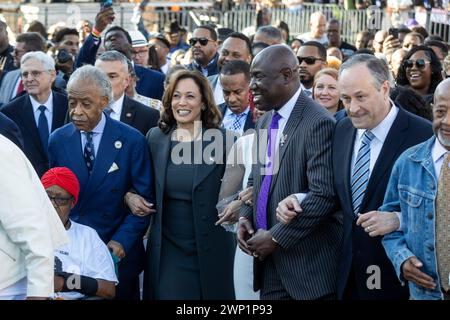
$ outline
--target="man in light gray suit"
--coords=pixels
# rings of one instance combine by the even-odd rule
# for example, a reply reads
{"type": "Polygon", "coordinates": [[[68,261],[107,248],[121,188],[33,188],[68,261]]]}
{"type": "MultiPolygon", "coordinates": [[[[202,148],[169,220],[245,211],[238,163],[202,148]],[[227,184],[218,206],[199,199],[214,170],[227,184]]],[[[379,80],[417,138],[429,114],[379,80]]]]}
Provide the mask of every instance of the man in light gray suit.
{"type": "Polygon", "coordinates": [[[337,275],[337,262],[341,245],[342,227],[340,216],[334,213],[335,205],[335,196],[333,185],[331,145],[335,120],[323,108],[312,100],[302,91],[298,71],[298,61],[290,49],[284,45],[273,45],[260,52],[252,62],[250,90],[253,92],[255,107],[266,112],[257,124],[254,146],[270,145],[259,153],[266,155],[268,165],[264,168],[262,164],[257,162],[253,164],[251,179],[253,183],[253,201],[247,202],[241,211],[237,236],[240,247],[247,253],[254,255],[254,290],[261,289],[261,299],[334,299],[337,275]],[[307,194],[302,201],[302,212],[293,219],[289,225],[276,221],[276,211],[278,204],[286,198],[297,193],[307,194]],[[268,128],[268,144],[264,132],[268,128]]]}

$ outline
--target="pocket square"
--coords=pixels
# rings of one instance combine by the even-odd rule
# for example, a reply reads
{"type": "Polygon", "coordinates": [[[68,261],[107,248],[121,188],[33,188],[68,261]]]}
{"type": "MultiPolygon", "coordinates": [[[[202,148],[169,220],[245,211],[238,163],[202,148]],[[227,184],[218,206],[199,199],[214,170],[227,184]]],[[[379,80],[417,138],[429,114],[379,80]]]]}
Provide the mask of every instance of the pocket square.
{"type": "Polygon", "coordinates": [[[113,162],[113,163],[108,171],[108,173],[115,172],[113,171],[119,170],[119,168],[115,162],[113,162]]]}

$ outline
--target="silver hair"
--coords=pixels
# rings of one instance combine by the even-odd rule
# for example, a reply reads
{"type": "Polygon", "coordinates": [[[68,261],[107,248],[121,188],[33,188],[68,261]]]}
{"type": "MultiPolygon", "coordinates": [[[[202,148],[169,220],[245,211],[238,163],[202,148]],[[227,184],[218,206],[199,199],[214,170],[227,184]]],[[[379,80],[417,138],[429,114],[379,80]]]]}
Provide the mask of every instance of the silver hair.
{"type": "Polygon", "coordinates": [[[375,87],[379,90],[384,82],[387,81],[391,84],[392,78],[388,66],[384,60],[378,58],[373,55],[369,54],[356,54],[351,57],[340,66],[339,75],[340,77],[344,70],[348,69],[358,64],[364,64],[369,70],[371,74],[374,81],[375,87]]]}
{"type": "Polygon", "coordinates": [[[46,71],[55,71],[55,63],[53,59],[48,55],[43,52],[39,51],[31,51],[33,52],[28,52],[22,56],[21,61],[21,67],[26,61],[31,60],[36,60],[40,62],[43,66],[46,71]]]}
{"type": "Polygon", "coordinates": [[[90,65],[86,65],[82,67],[77,69],[71,76],[67,85],[67,90],[70,91],[71,86],[77,82],[89,83],[97,87],[100,92],[100,96],[104,96],[108,97],[108,104],[113,101],[112,94],[112,88],[111,83],[108,77],[105,73],[98,69],[90,65]]]}
{"type": "Polygon", "coordinates": [[[112,51],[106,51],[99,56],[97,57],[97,61],[118,61],[122,63],[124,69],[128,74],[128,59],[126,56],[119,52],[115,50],[110,50],[112,51]]]}

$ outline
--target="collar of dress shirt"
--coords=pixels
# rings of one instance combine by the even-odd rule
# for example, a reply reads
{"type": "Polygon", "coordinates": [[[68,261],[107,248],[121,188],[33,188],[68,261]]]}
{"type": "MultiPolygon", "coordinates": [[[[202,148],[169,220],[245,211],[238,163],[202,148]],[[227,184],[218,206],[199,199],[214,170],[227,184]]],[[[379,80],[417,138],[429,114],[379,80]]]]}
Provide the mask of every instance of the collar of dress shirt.
{"type": "MultiPolygon", "coordinates": [[[[374,135],[376,139],[382,143],[384,143],[385,140],[398,114],[399,110],[397,106],[391,101],[391,108],[388,114],[375,128],[371,129],[371,131],[374,135]]],[[[368,129],[358,129],[357,131],[359,139],[361,139],[363,134],[368,129]]]]}
{"type": "Polygon", "coordinates": [[[432,149],[432,158],[434,163],[436,163],[441,160],[447,152],[449,152],[441,143],[437,137],[436,136],[435,142],[432,149]]]}
{"type": "Polygon", "coordinates": [[[302,83],[301,85],[301,89],[305,91],[307,91],[311,94],[309,95],[312,99],[312,88],[313,90],[312,86],[310,89],[305,88],[302,83]]]}
{"type": "Polygon", "coordinates": [[[34,112],[37,112],[39,107],[39,106],[44,105],[48,109],[51,114],[53,110],[53,93],[51,92],[49,96],[49,97],[45,103],[40,103],[36,100],[30,95],[29,94],[30,99],[34,112]]]}
{"type": "Polygon", "coordinates": [[[122,111],[124,98],[124,94],[122,94],[122,95],[119,99],[115,101],[110,105],[109,106],[115,114],[120,116],[122,111]]]}
{"type": "Polygon", "coordinates": [[[290,99],[290,100],[277,111],[281,116],[284,119],[288,119],[297,101],[302,89],[301,86],[300,86],[296,92],[290,99]]]}
{"type": "MultiPolygon", "coordinates": [[[[104,113],[102,112],[100,121],[99,122],[95,128],[90,132],[92,132],[96,134],[102,134],[104,130],[106,123],[106,117],[104,113]]],[[[81,131],[81,133],[87,132],[85,131],[81,131]]]]}
{"type": "MultiPolygon", "coordinates": [[[[227,107],[225,113],[224,118],[226,117],[230,117],[235,115],[231,110],[229,107],[227,107]]],[[[248,106],[242,113],[238,114],[239,115],[244,114],[244,115],[248,114],[248,113],[250,109],[248,106]]]]}

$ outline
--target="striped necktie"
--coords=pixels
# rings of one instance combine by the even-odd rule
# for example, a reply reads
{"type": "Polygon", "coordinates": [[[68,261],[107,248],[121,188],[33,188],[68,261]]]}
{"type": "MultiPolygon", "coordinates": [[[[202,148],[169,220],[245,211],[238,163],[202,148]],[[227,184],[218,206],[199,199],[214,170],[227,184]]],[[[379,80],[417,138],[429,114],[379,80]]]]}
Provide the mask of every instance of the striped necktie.
{"type": "Polygon", "coordinates": [[[353,173],[351,179],[352,203],[355,216],[359,213],[360,208],[367,186],[368,181],[370,176],[370,144],[375,136],[367,129],[362,136],[361,143],[357,156],[353,169],[353,173]]]}

